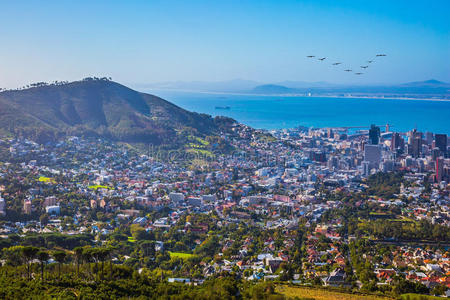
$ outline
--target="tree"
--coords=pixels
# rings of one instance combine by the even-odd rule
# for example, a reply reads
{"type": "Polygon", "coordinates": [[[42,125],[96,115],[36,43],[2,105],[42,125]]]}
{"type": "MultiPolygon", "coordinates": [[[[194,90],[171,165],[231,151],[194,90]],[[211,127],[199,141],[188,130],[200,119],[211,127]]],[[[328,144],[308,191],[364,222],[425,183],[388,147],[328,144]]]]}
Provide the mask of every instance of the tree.
{"type": "Polygon", "coordinates": [[[109,279],[111,282],[113,274],[112,259],[113,252],[118,248],[114,246],[110,246],[108,247],[109,251],[108,253],[109,259],[109,270],[110,268],[109,273],[110,271],[109,278],[109,279]]]}
{"type": "Polygon", "coordinates": [[[41,268],[41,280],[44,281],[44,268],[45,264],[49,259],[50,256],[49,255],[47,251],[43,250],[42,250],[37,253],[37,257],[40,262],[41,268]]]}
{"type": "Polygon", "coordinates": [[[77,273],[77,277],[79,277],[79,267],[82,262],[83,256],[83,247],[77,247],[73,249],[75,258],[77,273]]]}
{"type": "Polygon", "coordinates": [[[48,223],[49,219],[49,215],[46,213],[44,214],[42,214],[39,218],[40,222],[42,226],[46,226],[48,223]]]}
{"type": "Polygon", "coordinates": [[[102,261],[101,262],[101,279],[103,279],[104,267],[104,263],[107,258],[108,258],[111,251],[111,249],[107,248],[98,248],[96,252],[98,260],[102,261]]]}
{"type": "Polygon", "coordinates": [[[67,256],[67,254],[65,251],[59,250],[58,251],[54,251],[52,255],[54,259],[58,262],[58,276],[60,279],[61,271],[61,265],[64,263],[67,256]]]}
{"type": "Polygon", "coordinates": [[[143,241],[140,245],[140,247],[142,250],[145,257],[150,256],[154,256],[155,252],[155,243],[152,241],[143,241]]]}
{"type": "Polygon", "coordinates": [[[11,247],[3,249],[3,254],[6,259],[6,263],[17,268],[24,260],[23,258],[22,251],[23,246],[11,246],[11,247]]]}
{"type": "Polygon", "coordinates": [[[31,280],[31,262],[36,256],[39,251],[40,250],[36,247],[30,246],[26,246],[21,249],[22,250],[22,254],[26,262],[27,266],[28,279],[31,280]]]}
{"type": "Polygon", "coordinates": [[[149,236],[146,230],[141,226],[137,224],[132,224],[130,227],[130,231],[133,237],[134,238],[138,241],[143,240],[148,240],[149,238],[149,236]]]}
{"type": "Polygon", "coordinates": [[[88,269],[90,274],[91,273],[92,274],[90,266],[91,261],[93,257],[93,251],[91,247],[86,246],[84,247],[83,248],[82,255],[83,261],[85,261],[88,265],[88,269]]]}
{"type": "Polygon", "coordinates": [[[424,285],[422,283],[409,281],[402,278],[399,278],[395,283],[393,290],[393,292],[399,295],[402,294],[407,293],[428,294],[429,292],[429,288],[428,288],[424,285]]]}

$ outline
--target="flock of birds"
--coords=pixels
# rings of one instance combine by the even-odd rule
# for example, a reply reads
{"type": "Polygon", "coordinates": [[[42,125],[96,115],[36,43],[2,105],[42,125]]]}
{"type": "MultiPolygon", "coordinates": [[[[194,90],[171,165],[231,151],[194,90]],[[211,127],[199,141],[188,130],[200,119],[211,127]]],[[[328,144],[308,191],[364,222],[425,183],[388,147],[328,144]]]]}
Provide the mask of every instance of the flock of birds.
{"type": "MultiPolygon", "coordinates": [[[[365,65],[360,66],[360,68],[365,70],[366,69],[369,67],[369,64],[373,63],[376,60],[372,59],[367,61],[368,65],[365,65]]],[[[375,58],[380,57],[384,57],[387,55],[385,54],[377,54],[375,57],[375,58]]],[[[340,62],[336,62],[331,64],[334,66],[337,66],[343,64],[340,62]]],[[[318,59],[319,61],[323,61],[328,58],[326,57],[319,57],[318,59]]],[[[307,58],[311,58],[312,59],[316,57],[315,55],[308,55],[307,58]]],[[[359,72],[354,72],[355,75],[361,75],[365,73],[359,72]]],[[[346,69],[343,71],[348,72],[353,72],[353,70],[351,69],[346,69]]]]}

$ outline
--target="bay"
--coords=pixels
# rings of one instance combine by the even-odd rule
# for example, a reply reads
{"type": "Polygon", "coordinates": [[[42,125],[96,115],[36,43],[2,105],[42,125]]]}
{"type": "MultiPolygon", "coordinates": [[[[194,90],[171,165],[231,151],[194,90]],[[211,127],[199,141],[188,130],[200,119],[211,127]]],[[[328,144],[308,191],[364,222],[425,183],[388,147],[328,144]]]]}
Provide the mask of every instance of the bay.
{"type": "Polygon", "coordinates": [[[389,123],[392,131],[405,132],[417,127],[418,131],[450,134],[450,101],[390,99],[311,97],[284,96],[271,96],[201,93],[172,91],[152,90],[148,92],[165,99],[187,110],[209,114],[213,116],[222,115],[233,118],[240,122],[255,128],[272,129],[293,128],[298,126],[313,127],[344,127],[359,126],[368,128],[371,124],[382,125],[389,123]],[[217,109],[217,107],[229,107],[229,109],[217,109]]]}

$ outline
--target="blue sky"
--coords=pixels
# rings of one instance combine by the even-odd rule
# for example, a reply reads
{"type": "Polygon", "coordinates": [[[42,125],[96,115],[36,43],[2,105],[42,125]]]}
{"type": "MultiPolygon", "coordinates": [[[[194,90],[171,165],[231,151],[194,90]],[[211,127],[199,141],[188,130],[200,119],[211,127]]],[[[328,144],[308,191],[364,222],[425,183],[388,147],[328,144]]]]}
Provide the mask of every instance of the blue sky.
{"type": "Polygon", "coordinates": [[[267,82],[288,80],[309,81],[325,81],[339,83],[391,83],[435,79],[450,82],[450,0],[413,1],[391,1],[375,0],[348,1],[342,0],[316,1],[169,1],[81,1],[0,1],[0,87],[14,87],[36,81],[75,80],[88,76],[111,76],[115,80],[126,84],[171,81],[217,81],[238,78],[267,82]],[[356,69],[379,52],[389,55],[374,62],[363,76],[356,76],[342,71],[347,67],[356,69]],[[305,57],[311,54],[330,58],[322,63],[305,57]],[[330,62],[343,61],[343,67],[332,67],[330,62]]]}

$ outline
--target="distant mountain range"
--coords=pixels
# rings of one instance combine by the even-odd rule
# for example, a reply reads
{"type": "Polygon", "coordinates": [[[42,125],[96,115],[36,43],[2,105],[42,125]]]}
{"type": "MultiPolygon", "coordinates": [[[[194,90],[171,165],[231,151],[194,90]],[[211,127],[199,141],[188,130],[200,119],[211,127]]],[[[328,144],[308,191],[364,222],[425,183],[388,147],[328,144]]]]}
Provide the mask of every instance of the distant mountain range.
{"type": "Polygon", "coordinates": [[[213,118],[208,115],[187,111],[171,103],[153,95],[138,92],[118,83],[104,79],[94,79],[90,78],[81,81],[59,84],[39,84],[27,89],[17,90],[11,90],[0,92],[0,132],[28,136],[41,141],[51,140],[58,136],[66,134],[100,136],[111,138],[118,141],[173,145],[182,143],[182,136],[191,134],[200,136],[216,134],[226,118],[213,118]]]}
{"type": "Polygon", "coordinates": [[[445,96],[450,94],[450,84],[434,80],[430,80],[426,81],[406,83],[404,84],[388,86],[327,86],[303,87],[293,88],[281,85],[260,85],[247,92],[258,94],[291,94],[314,93],[347,93],[370,94],[384,94],[413,95],[440,95],[445,96]]]}
{"type": "Polygon", "coordinates": [[[216,82],[203,82],[199,81],[193,82],[178,82],[143,85],[138,85],[138,88],[150,89],[166,89],[186,91],[236,93],[285,95],[292,94],[306,94],[310,93],[318,95],[342,95],[350,94],[372,96],[394,96],[398,97],[402,96],[409,97],[435,97],[439,98],[450,99],[450,84],[436,80],[431,80],[392,85],[355,85],[333,84],[325,82],[316,82],[286,81],[270,84],[263,84],[252,81],[235,79],[235,80],[216,82]]]}
{"type": "Polygon", "coordinates": [[[298,90],[297,89],[291,88],[285,86],[273,84],[268,84],[264,85],[260,85],[254,88],[250,91],[251,93],[260,94],[289,94],[294,93],[298,90]]]}

